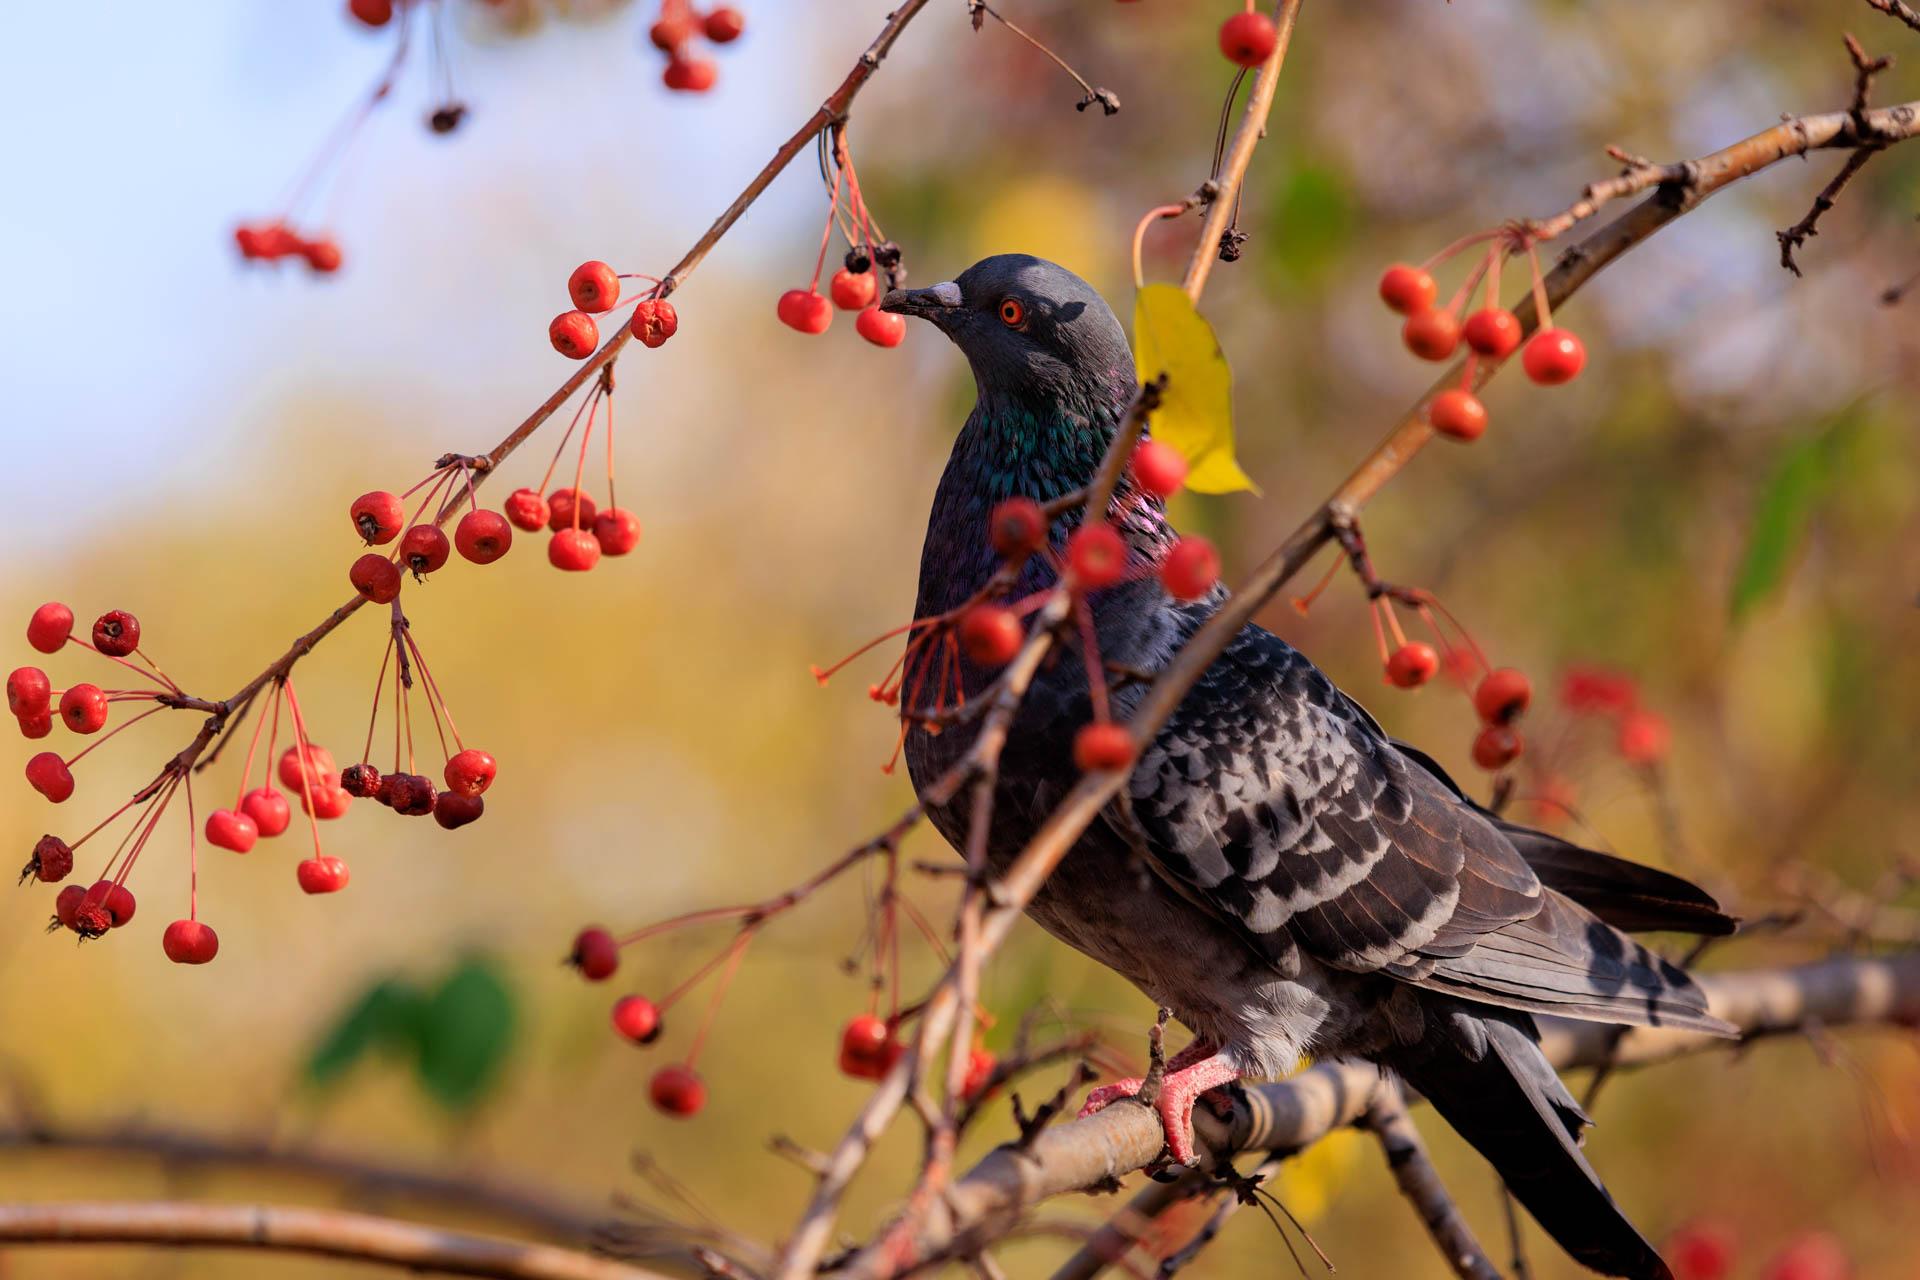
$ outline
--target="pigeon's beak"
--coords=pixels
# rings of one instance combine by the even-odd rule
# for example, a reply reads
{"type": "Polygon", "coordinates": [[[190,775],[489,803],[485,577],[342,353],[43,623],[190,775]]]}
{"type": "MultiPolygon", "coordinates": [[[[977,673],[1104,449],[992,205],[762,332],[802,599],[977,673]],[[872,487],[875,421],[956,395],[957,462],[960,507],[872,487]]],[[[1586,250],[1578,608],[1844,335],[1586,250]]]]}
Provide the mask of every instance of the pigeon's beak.
{"type": "Polygon", "coordinates": [[[963,303],[958,285],[952,282],[943,282],[927,288],[908,290],[895,289],[888,292],[879,305],[882,311],[927,319],[944,328],[948,318],[957,313],[963,303]]]}

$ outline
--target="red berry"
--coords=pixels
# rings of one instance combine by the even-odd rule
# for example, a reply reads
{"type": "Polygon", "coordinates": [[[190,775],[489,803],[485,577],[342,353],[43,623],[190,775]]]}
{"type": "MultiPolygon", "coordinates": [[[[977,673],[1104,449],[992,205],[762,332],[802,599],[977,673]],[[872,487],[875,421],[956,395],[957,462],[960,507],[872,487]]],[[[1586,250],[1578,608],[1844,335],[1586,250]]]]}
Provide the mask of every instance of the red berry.
{"type": "Polygon", "coordinates": [[[1505,723],[1521,715],[1529,706],[1532,692],[1530,682],[1522,672],[1512,668],[1499,668],[1489,672],[1475,690],[1473,697],[1474,706],[1483,721],[1492,724],[1505,723]]]}
{"type": "Polygon", "coordinates": [[[488,509],[477,509],[469,512],[457,523],[453,542],[462,557],[476,564],[484,565],[493,563],[507,554],[512,544],[512,527],[503,515],[488,509]]]}
{"type": "Polygon", "coordinates": [[[907,331],[905,317],[894,313],[882,311],[876,306],[870,306],[858,314],[855,323],[856,332],[869,343],[885,348],[897,347],[903,341],[907,331]]]}
{"type": "Polygon", "coordinates": [[[612,507],[595,515],[592,527],[592,534],[604,555],[621,556],[628,554],[637,546],[641,536],[640,522],[632,512],[622,508],[612,507]]]}
{"type": "Polygon", "coordinates": [[[1076,734],[1073,750],[1076,766],[1084,772],[1118,769],[1128,766],[1133,759],[1134,747],[1130,736],[1123,726],[1113,722],[1097,721],[1083,726],[1076,734]]]}
{"type": "Polygon", "coordinates": [[[218,952],[218,937],[213,929],[197,920],[181,919],[169,924],[163,934],[163,949],[168,959],[176,963],[198,965],[211,961],[218,952]]]}
{"type": "Polygon", "coordinates": [[[964,1100],[973,1101],[979,1097],[991,1078],[997,1064],[996,1056],[983,1047],[976,1046],[970,1050],[960,1095],[964,1100]]]}
{"type": "Polygon", "coordinates": [[[343,262],[343,254],[338,244],[330,238],[322,238],[303,242],[299,251],[309,268],[317,274],[333,274],[339,270],[343,262]]]}
{"type": "Polygon", "coordinates": [[[245,793],[241,803],[241,811],[255,823],[258,834],[264,838],[276,837],[286,830],[290,822],[290,809],[283,794],[267,785],[245,793]]]}
{"type": "Polygon", "coordinates": [[[619,277],[612,267],[602,261],[592,260],[582,264],[573,271],[568,281],[569,296],[579,311],[594,314],[602,313],[612,308],[619,300],[621,286],[619,277]]]}
{"type": "Polygon", "coordinates": [[[678,331],[677,311],[669,300],[642,300],[636,305],[630,323],[633,334],[646,348],[657,349],[678,331]]]}
{"type": "Polygon", "coordinates": [[[1405,264],[1396,264],[1387,269],[1379,282],[1379,295],[1391,310],[1408,315],[1431,309],[1437,300],[1437,286],[1431,275],[1423,269],[1405,264]]]}
{"type": "Polygon", "coordinates": [[[1403,327],[1402,335],[1404,343],[1411,352],[1423,359],[1438,361],[1447,359],[1456,350],[1460,337],[1459,321],[1450,310],[1430,307],[1409,315],[1403,327]]]}
{"type": "Polygon", "coordinates": [[[60,925],[70,930],[79,931],[78,914],[86,898],[86,889],[77,884],[64,887],[55,898],[55,918],[60,925]]]}
{"type": "Polygon", "coordinates": [[[710,89],[717,80],[718,66],[710,59],[672,57],[663,72],[663,81],[670,90],[686,92],[704,92],[710,89]]]}
{"type": "Polygon", "coordinates": [[[93,646],[98,652],[111,657],[124,657],[134,652],[138,647],[141,631],[138,619],[124,610],[114,610],[100,616],[94,623],[91,634],[93,646]]]}
{"type": "Polygon", "coordinates": [[[384,25],[390,21],[393,15],[393,0],[349,0],[348,9],[352,16],[367,26],[376,28],[384,25]]]}
{"type": "Polygon", "coordinates": [[[442,529],[430,524],[421,524],[410,527],[402,537],[399,548],[400,562],[417,576],[434,572],[444,566],[451,553],[451,544],[442,529]]]}
{"type": "Polygon", "coordinates": [[[21,667],[10,673],[5,684],[9,710],[17,717],[26,717],[48,710],[51,698],[51,681],[44,671],[35,667],[21,667]]]}
{"type": "Polygon", "coordinates": [[[40,752],[28,760],[25,769],[25,775],[30,785],[52,803],[62,803],[73,794],[75,784],[71,772],[60,756],[52,752],[40,752]]]}
{"type": "Polygon", "coordinates": [[[478,820],[484,815],[485,803],[481,796],[466,796],[443,790],[433,800],[432,813],[437,824],[447,830],[455,830],[478,820]]]}
{"type": "Polygon", "coordinates": [[[1547,386],[1560,385],[1570,381],[1578,375],[1585,363],[1585,351],[1581,340],[1570,331],[1559,328],[1549,328],[1537,332],[1528,342],[1523,353],[1523,367],[1528,377],[1537,384],[1547,386]]]}
{"type": "Polygon", "coordinates": [[[1413,641],[1401,645],[1389,657],[1386,667],[1387,677],[1393,685],[1402,688],[1413,688],[1426,684],[1439,670],[1439,656],[1433,646],[1421,641],[1413,641]]]}
{"type": "Polygon", "coordinates": [[[107,722],[109,706],[105,693],[97,686],[87,682],[71,686],[63,692],[59,701],[59,709],[62,720],[71,731],[85,735],[95,733],[107,722]]]}
{"type": "Polygon", "coordinates": [[[876,273],[871,270],[857,273],[841,267],[830,279],[830,294],[835,305],[841,309],[851,311],[860,311],[873,304],[877,293],[876,273]]]}
{"type": "Polygon", "coordinates": [[[356,799],[374,798],[378,795],[383,778],[377,769],[365,761],[348,766],[341,772],[340,788],[356,799]]]}
{"type": "Polygon", "coordinates": [[[777,305],[777,315],[782,323],[803,334],[816,335],[825,332],[832,320],[832,308],[827,299],[812,290],[792,289],[782,294],[777,305]]]}
{"type": "Polygon", "coordinates": [[[325,821],[335,820],[344,816],[351,806],[353,798],[343,787],[336,783],[331,785],[316,786],[300,795],[302,808],[317,819],[325,821]]]}
{"type": "Polygon", "coordinates": [[[1574,666],[1563,674],[1560,691],[1561,700],[1569,710],[1580,713],[1617,714],[1632,710],[1638,701],[1638,690],[1632,677],[1592,666],[1574,666]]]}
{"type": "Polygon", "coordinates": [[[690,1117],[702,1109],[706,1100],[706,1087],[697,1074],[689,1067],[681,1065],[670,1065],[657,1071],[650,1082],[650,1095],[654,1105],[664,1113],[678,1117],[690,1117]]]}
{"type": "Polygon", "coordinates": [[[1188,463],[1180,451],[1164,442],[1148,439],[1140,442],[1131,456],[1130,469],[1135,483],[1142,489],[1158,497],[1165,498],[1178,491],[1188,474],[1188,463]]]}
{"type": "Polygon", "coordinates": [[[110,927],[117,928],[129,923],[134,917],[136,910],[136,902],[133,894],[122,885],[115,884],[112,880],[102,879],[94,883],[86,892],[85,902],[103,907],[106,911],[110,927]]]}
{"type": "Polygon", "coordinates": [[[1833,1236],[1824,1232],[1808,1232],[1792,1241],[1768,1263],[1761,1273],[1761,1280],[1847,1280],[1853,1273],[1852,1264],[1842,1244],[1833,1236]]]}
{"type": "Polygon", "coordinates": [[[1486,429],[1488,416],[1483,403],[1471,393],[1461,388],[1451,388],[1434,396],[1428,406],[1428,419],[1435,431],[1452,439],[1468,442],[1478,439],[1486,429]]]}
{"type": "Polygon", "coordinates": [[[1520,735],[1509,726],[1496,724],[1484,727],[1474,739],[1471,751],[1474,762],[1482,768],[1491,771],[1505,767],[1521,754],[1524,745],[1520,735]]]}
{"type": "Polygon", "coordinates": [[[715,8],[708,13],[704,21],[704,31],[709,40],[718,44],[730,43],[744,33],[745,17],[735,8],[723,5],[715,8]]]}
{"type": "Polygon", "coordinates": [[[549,505],[539,493],[529,488],[520,488],[509,494],[504,504],[505,513],[510,522],[523,531],[535,531],[547,526],[550,518],[549,505]]]}
{"type": "Polygon", "coordinates": [[[205,835],[208,842],[218,847],[244,854],[254,846],[259,835],[259,830],[254,820],[243,812],[220,808],[209,815],[205,828],[205,835]]]}
{"type": "Polygon", "coordinates": [[[63,839],[47,833],[36,843],[33,853],[22,873],[23,879],[30,875],[44,883],[57,883],[71,873],[73,866],[73,852],[63,839]]]}
{"type": "Polygon", "coordinates": [[[74,616],[70,608],[58,602],[50,602],[37,608],[28,623],[27,636],[29,644],[39,652],[51,654],[58,651],[66,642],[72,630],[74,616]]]}
{"type": "Polygon", "coordinates": [[[301,890],[310,895],[326,894],[340,891],[346,887],[350,878],[348,867],[340,858],[329,855],[322,855],[303,860],[296,866],[296,877],[301,890]]]}
{"type": "Polygon", "coordinates": [[[596,518],[597,508],[592,498],[583,491],[573,488],[555,489],[547,498],[549,513],[547,524],[549,529],[556,532],[568,528],[590,530],[596,518]]]}
{"type": "Polygon", "coordinates": [[[989,515],[989,539],[996,552],[1008,559],[1023,558],[1037,552],[1047,543],[1048,521],[1040,505],[1028,498],[1020,497],[1005,500],[995,506],[989,515]]]}
{"type": "Polygon", "coordinates": [[[1671,731],[1664,718],[1653,712],[1641,710],[1632,712],[1624,716],[1619,726],[1616,745],[1622,757],[1631,764],[1645,766],[1657,764],[1666,757],[1671,744],[1671,731]]]}
{"type": "Polygon", "coordinates": [[[339,774],[333,757],[325,748],[309,742],[303,751],[299,745],[291,745],[283,752],[277,766],[278,776],[282,784],[296,794],[302,787],[303,776],[314,786],[338,786],[339,774]]]}
{"type": "Polygon", "coordinates": [[[1737,1250],[1737,1241],[1732,1230],[1724,1224],[1706,1221],[1684,1224],[1669,1237],[1662,1252],[1670,1265],[1676,1280],[1724,1280],[1731,1275],[1737,1250]]]}
{"type": "MultiPolygon", "coordinates": [[[[640,995],[629,995],[617,1001],[612,1009],[612,1023],[620,1035],[637,1044],[650,1044],[658,1038],[662,1031],[662,1023],[658,1009],[651,1001],[640,995]]],[[[617,963],[617,953],[608,953],[612,963],[608,964],[602,978],[613,971],[613,963],[617,963]]],[[[594,976],[582,962],[581,968],[590,978],[594,976]]],[[[612,939],[607,937],[607,945],[612,946],[612,939]]]]}
{"type": "Polygon", "coordinates": [[[996,604],[978,604],[970,608],[961,616],[958,626],[958,639],[969,660],[983,667],[993,668],[1003,666],[1017,654],[1026,637],[1024,629],[1013,610],[996,604]]]}
{"type": "Polygon", "coordinates": [[[1090,590],[1104,588],[1120,581],[1126,572],[1127,548],[1123,538],[1112,526],[1104,521],[1093,521],[1082,526],[1071,535],[1067,544],[1068,564],[1078,586],[1090,590]]]}
{"type": "Polygon", "coordinates": [[[1273,52],[1278,42],[1278,35],[1272,20],[1263,14],[1252,12],[1242,12],[1229,17],[1219,30],[1219,43],[1222,53],[1232,62],[1246,68],[1258,68],[1273,52]]]}
{"type": "Polygon", "coordinates": [[[1206,595],[1218,580],[1220,572],[1220,561],[1217,551],[1208,539],[1194,534],[1179,538],[1163,560],[1160,570],[1162,585],[1168,593],[1177,599],[1194,600],[1206,595]]]}
{"type": "MultiPolygon", "coordinates": [[[[584,928],[577,936],[566,962],[579,970],[583,977],[590,981],[601,981],[609,977],[617,970],[619,962],[619,948],[616,940],[607,930],[597,927],[584,928]]],[[[619,1013],[616,1005],[615,1018],[618,1027],[619,1013]]]]}
{"type": "Polygon", "coordinates": [[[677,14],[657,21],[649,28],[649,40],[660,50],[670,52],[692,38],[695,31],[695,22],[688,16],[677,14]]]}
{"type": "Polygon", "coordinates": [[[885,1076],[903,1050],[886,1022],[869,1013],[851,1018],[843,1028],[838,1060],[839,1070],[852,1078],[877,1080],[885,1076]]]}
{"type": "Polygon", "coordinates": [[[386,491],[374,491],[362,495],[353,502],[350,508],[350,516],[356,531],[368,545],[383,545],[392,541],[400,532],[405,520],[402,501],[398,496],[386,491]]]}
{"type": "Polygon", "coordinates": [[[555,350],[572,359],[583,360],[593,353],[599,342],[598,328],[593,318],[582,311],[572,310],[557,315],[549,325],[549,338],[555,350]]]}
{"type": "Polygon", "coordinates": [[[570,572],[584,572],[592,569],[601,557],[601,547],[590,532],[568,528],[553,534],[548,544],[548,558],[553,567],[570,572]]]}
{"type": "Polygon", "coordinates": [[[349,577],[351,584],[357,592],[371,602],[377,604],[391,603],[401,592],[403,581],[400,569],[385,555],[375,552],[368,552],[359,557],[350,568],[349,577]]]}
{"type": "Polygon", "coordinates": [[[489,788],[497,774],[497,762],[490,752],[469,748],[462,750],[449,759],[444,770],[444,780],[449,791],[465,796],[479,796],[489,788]]]}
{"type": "Polygon", "coordinates": [[[1511,311],[1498,307],[1488,307],[1471,313],[1463,323],[1462,336],[1472,350],[1481,355],[1497,359],[1510,355],[1519,345],[1521,338],[1521,327],[1517,318],[1511,311]]]}
{"type": "Polygon", "coordinates": [[[47,736],[51,733],[52,717],[51,708],[44,708],[38,711],[17,718],[23,736],[30,740],[37,740],[47,736]]]}

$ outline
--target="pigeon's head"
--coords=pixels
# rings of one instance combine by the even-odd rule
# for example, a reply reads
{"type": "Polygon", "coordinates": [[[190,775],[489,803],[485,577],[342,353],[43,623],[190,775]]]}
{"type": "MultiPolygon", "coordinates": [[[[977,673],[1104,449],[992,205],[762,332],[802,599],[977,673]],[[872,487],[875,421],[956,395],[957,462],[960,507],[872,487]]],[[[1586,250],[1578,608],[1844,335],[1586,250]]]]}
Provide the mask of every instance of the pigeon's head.
{"type": "Polygon", "coordinates": [[[1126,334],[1106,301],[1080,277],[1054,263],[1028,255],[1008,254],[982,259],[953,280],[922,289],[890,291],[880,305],[886,311],[927,319],[946,334],[969,359],[981,397],[1006,397],[1029,402],[1070,398],[1102,400],[1130,394],[1136,378],[1126,334]]]}

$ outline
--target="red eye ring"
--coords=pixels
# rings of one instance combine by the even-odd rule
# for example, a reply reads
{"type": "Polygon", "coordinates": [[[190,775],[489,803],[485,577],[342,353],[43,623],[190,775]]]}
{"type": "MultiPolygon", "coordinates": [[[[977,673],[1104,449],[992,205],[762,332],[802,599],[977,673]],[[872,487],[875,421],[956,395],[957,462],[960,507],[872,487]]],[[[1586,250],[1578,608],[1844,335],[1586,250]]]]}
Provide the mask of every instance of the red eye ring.
{"type": "Polygon", "coordinates": [[[999,307],[999,315],[1003,322],[1010,327],[1017,327],[1022,324],[1026,316],[1026,310],[1024,305],[1019,299],[1010,297],[1003,300],[999,307]]]}

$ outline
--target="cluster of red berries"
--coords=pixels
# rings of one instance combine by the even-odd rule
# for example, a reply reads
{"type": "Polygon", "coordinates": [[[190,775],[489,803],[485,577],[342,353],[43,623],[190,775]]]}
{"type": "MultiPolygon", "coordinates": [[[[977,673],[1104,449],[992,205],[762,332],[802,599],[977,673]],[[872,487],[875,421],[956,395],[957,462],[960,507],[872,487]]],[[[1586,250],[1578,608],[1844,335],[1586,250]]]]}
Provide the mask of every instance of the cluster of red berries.
{"type": "Polygon", "coordinates": [[[662,0],[659,16],[649,29],[648,37],[652,45],[666,55],[667,61],[663,74],[664,83],[670,90],[699,93],[711,89],[717,80],[718,69],[713,60],[695,54],[695,43],[702,38],[716,45],[732,43],[743,34],[746,20],[738,9],[727,5],[716,6],[703,15],[697,13],[690,0],[662,0]]]}
{"type": "Polygon", "coordinates": [[[821,138],[823,175],[831,167],[830,201],[814,272],[807,287],[787,290],[777,299],[776,314],[781,323],[799,333],[811,336],[824,333],[831,325],[835,308],[856,312],[855,329],[862,338],[879,347],[893,348],[905,340],[906,318],[879,308],[884,291],[901,287],[906,277],[899,245],[885,238],[865,201],[847,148],[843,128],[821,138]],[[837,230],[849,248],[840,267],[829,280],[830,301],[818,291],[827,253],[837,230]]]}
{"type": "MultiPolygon", "coordinates": [[[[1731,1280],[1739,1254],[1739,1236],[1729,1224],[1711,1221],[1697,1221],[1682,1225],[1667,1239],[1663,1254],[1677,1280],[1731,1280]]],[[[1849,1280],[1855,1271],[1843,1243],[1826,1232],[1813,1231],[1797,1235],[1769,1259],[1758,1273],[1760,1280],[1849,1280]]]]}
{"type": "Polygon", "coordinates": [[[1563,672],[1560,689],[1561,702],[1571,713],[1613,720],[1613,747],[1626,762],[1637,767],[1654,767],[1665,760],[1671,747],[1671,728],[1664,717],[1642,705],[1637,681],[1622,673],[1591,666],[1574,666],[1563,672]]]}
{"type": "MultiPolygon", "coordinates": [[[[696,1072],[691,1054],[687,1061],[659,1067],[650,1080],[649,1095],[655,1107],[667,1115],[686,1118],[698,1113],[707,1102],[706,1084],[696,1072]]],[[[652,1045],[665,1031],[662,1007],[641,994],[629,994],[615,1001],[611,1011],[611,1022],[618,1035],[636,1045],[652,1045]]],[[[589,927],[580,931],[566,960],[589,981],[600,982],[610,977],[618,970],[620,941],[603,928],[589,927]]]]}
{"type": "Polygon", "coordinates": [[[336,241],[327,236],[305,237],[280,220],[257,224],[243,224],[234,230],[234,239],[242,259],[249,262],[274,263],[297,257],[315,274],[328,275],[338,272],[343,262],[342,252],[336,241]]]}
{"type": "Polygon", "coordinates": [[[601,339],[596,317],[624,304],[635,308],[628,322],[634,338],[648,348],[659,348],[678,331],[677,311],[671,302],[660,296],[660,280],[635,273],[620,274],[604,262],[593,260],[580,264],[569,277],[567,289],[574,308],[557,315],[549,325],[549,339],[555,350],[571,359],[584,360],[596,350],[601,339]],[[650,289],[621,303],[622,279],[639,279],[653,282],[650,289]]]}
{"type": "Polygon", "coordinates": [[[1246,69],[1257,69],[1272,55],[1278,41],[1278,33],[1272,20],[1254,9],[1254,0],[1246,0],[1246,9],[1229,17],[1219,29],[1219,46],[1223,55],[1232,63],[1246,69]]]}
{"type": "MultiPolygon", "coordinates": [[[[74,612],[64,603],[50,602],[35,610],[27,627],[28,644],[43,654],[55,654],[70,642],[113,660],[147,683],[144,687],[107,689],[90,682],[79,682],[58,690],[42,667],[26,666],[11,671],[6,682],[8,709],[15,717],[24,738],[37,741],[50,735],[55,717],[71,732],[87,737],[100,732],[107,723],[112,702],[149,701],[180,691],[168,679],[140,663],[146,661],[139,651],[141,627],[137,617],[123,610],[111,610],[95,620],[88,638],[73,636],[74,612]]],[[[98,745],[99,741],[66,759],[54,751],[41,751],[29,759],[24,773],[30,785],[52,803],[62,803],[73,794],[75,786],[71,766],[98,745]]],[[[119,727],[133,724],[151,710],[119,727]]]]}

